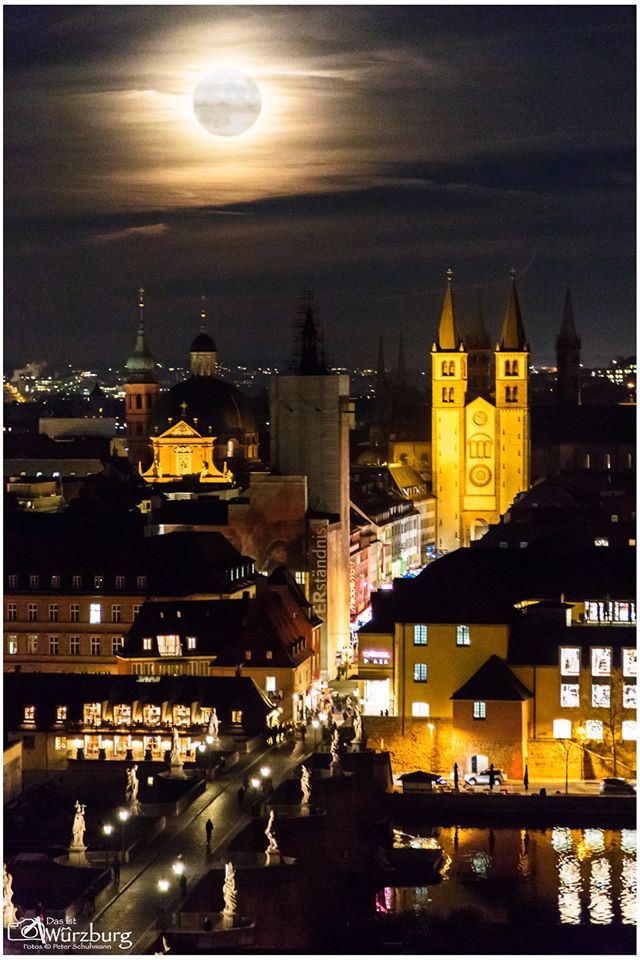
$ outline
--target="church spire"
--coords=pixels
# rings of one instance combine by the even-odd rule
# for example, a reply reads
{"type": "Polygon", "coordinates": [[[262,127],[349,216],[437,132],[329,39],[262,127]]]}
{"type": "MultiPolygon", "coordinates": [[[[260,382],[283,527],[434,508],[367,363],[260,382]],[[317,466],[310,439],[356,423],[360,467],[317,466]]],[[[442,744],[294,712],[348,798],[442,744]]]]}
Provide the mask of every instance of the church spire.
{"type": "Polygon", "coordinates": [[[138,301],[139,315],[136,342],[132,355],[128,358],[125,367],[128,373],[128,383],[155,382],[154,370],[155,366],[155,361],[147,345],[144,321],[144,288],[141,287],[138,292],[138,301]]]}
{"type": "Polygon", "coordinates": [[[326,373],[326,366],[321,352],[321,348],[319,331],[314,318],[310,301],[307,306],[305,317],[302,329],[302,339],[299,370],[300,375],[320,375],[326,373]]]}
{"type": "Polygon", "coordinates": [[[510,291],[499,344],[499,349],[509,351],[528,351],[528,346],[525,335],[515,281],[516,271],[512,269],[510,291]]]}
{"type": "Polygon", "coordinates": [[[403,389],[406,384],[406,368],[404,348],[403,337],[402,331],[400,331],[399,335],[397,369],[396,378],[401,389],[403,389]]]}
{"type": "Polygon", "coordinates": [[[200,299],[200,309],[199,313],[200,331],[193,340],[190,349],[190,369],[193,376],[215,376],[218,368],[217,353],[215,342],[206,332],[207,313],[206,308],[206,296],[202,295],[200,299]]]}
{"type": "Polygon", "coordinates": [[[570,289],[568,286],[565,295],[563,314],[561,328],[558,340],[568,343],[576,343],[579,347],[581,344],[575,325],[570,289]]]}
{"type": "Polygon", "coordinates": [[[450,267],[447,271],[447,287],[442,309],[438,334],[438,348],[441,350],[451,351],[458,350],[460,343],[460,338],[458,328],[456,322],[452,287],[453,271],[450,267]]]}
{"type": "Polygon", "coordinates": [[[556,364],[557,368],[556,389],[556,396],[558,404],[562,407],[575,406],[581,403],[581,372],[580,359],[581,341],[575,325],[570,291],[568,287],[565,296],[561,327],[559,335],[556,340],[556,364]]]}
{"type": "Polygon", "coordinates": [[[206,308],[206,296],[202,295],[200,299],[201,300],[200,317],[200,332],[205,332],[206,322],[207,317],[206,308]]]}

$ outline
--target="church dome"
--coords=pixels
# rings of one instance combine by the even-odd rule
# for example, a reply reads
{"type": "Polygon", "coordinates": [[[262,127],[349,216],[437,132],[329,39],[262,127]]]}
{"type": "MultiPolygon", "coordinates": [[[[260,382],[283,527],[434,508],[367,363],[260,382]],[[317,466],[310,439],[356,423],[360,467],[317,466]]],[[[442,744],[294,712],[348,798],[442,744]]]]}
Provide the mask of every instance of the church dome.
{"type": "Polygon", "coordinates": [[[155,361],[146,344],[144,334],[144,330],[141,326],[138,332],[136,345],[133,352],[126,362],[125,367],[127,374],[127,382],[132,383],[155,382],[154,367],[155,369],[155,361]]]}
{"type": "Polygon", "coordinates": [[[173,386],[169,391],[161,396],[152,416],[151,423],[152,434],[160,434],[167,430],[171,424],[182,420],[194,426],[201,435],[211,434],[223,440],[234,438],[241,440],[247,435],[257,434],[255,419],[248,401],[235,386],[217,377],[205,376],[194,376],[173,386]]]}
{"type": "Polygon", "coordinates": [[[198,352],[216,352],[216,347],[214,341],[208,334],[203,331],[196,336],[191,345],[190,351],[191,353],[198,352]]]}

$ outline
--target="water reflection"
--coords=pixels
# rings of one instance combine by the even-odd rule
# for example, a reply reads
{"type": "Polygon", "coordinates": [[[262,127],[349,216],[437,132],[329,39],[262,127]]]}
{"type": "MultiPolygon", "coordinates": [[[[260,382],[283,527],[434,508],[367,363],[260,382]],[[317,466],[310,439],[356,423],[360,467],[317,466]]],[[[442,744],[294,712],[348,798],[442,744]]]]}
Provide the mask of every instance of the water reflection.
{"type": "Polygon", "coordinates": [[[623,861],[621,875],[621,885],[620,904],[622,920],[623,924],[635,924],[637,915],[637,873],[635,861],[625,857],[623,861]]]}
{"type": "Polygon", "coordinates": [[[561,854],[558,863],[559,880],[558,895],[558,905],[560,922],[566,924],[581,924],[581,906],[580,895],[582,884],[579,860],[572,856],[561,854]]]}
{"type": "Polygon", "coordinates": [[[589,912],[593,924],[610,924],[613,919],[613,910],[611,900],[611,865],[604,859],[592,861],[591,868],[589,912]]]}
{"type": "Polygon", "coordinates": [[[637,831],[634,829],[623,829],[621,832],[621,848],[624,852],[635,855],[637,848],[637,831]]]}

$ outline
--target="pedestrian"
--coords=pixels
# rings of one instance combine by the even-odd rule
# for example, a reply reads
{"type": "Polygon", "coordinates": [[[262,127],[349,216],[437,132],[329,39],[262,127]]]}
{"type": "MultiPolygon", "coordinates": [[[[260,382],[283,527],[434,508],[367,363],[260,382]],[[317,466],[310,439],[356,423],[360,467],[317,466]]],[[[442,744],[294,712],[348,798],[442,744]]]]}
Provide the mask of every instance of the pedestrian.
{"type": "Polygon", "coordinates": [[[529,782],[528,763],[525,767],[523,783],[524,788],[525,792],[528,792],[529,786],[529,782]]]}
{"type": "Polygon", "coordinates": [[[243,782],[242,786],[243,786],[245,793],[249,788],[249,784],[250,786],[248,774],[243,777],[243,782]]]}
{"type": "Polygon", "coordinates": [[[120,884],[120,862],[117,856],[113,862],[112,871],[113,869],[113,881],[116,886],[120,884]]]}
{"type": "Polygon", "coordinates": [[[239,809],[243,811],[245,792],[245,788],[241,785],[238,789],[237,793],[238,805],[239,809]]]}
{"type": "Polygon", "coordinates": [[[456,761],[454,764],[454,790],[456,793],[459,792],[459,769],[456,761]]]}
{"type": "Polygon", "coordinates": [[[490,791],[493,791],[495,780],[494,766],[492,762],[489,769],[489,787],[490,791]]]}
{"type": "Polygon", "coordinates": [[[213,822],[209,819],[205,822],[206,840],[207,846],[210,846],[213,832],[214,828],[213,822]]]}
{"type": "Polygon", "coordinates": [[[303,723],[301,727],[302,741],[303,745],[304,744],[306,740],[307,728],[306,724],[303,723]]]}
{"type": "Polygon", "coordinates": [[[187,881],[185,874],[184,873],[180,877],[179,882],[180,894],[183,901],[186,897],[187,881]]]}

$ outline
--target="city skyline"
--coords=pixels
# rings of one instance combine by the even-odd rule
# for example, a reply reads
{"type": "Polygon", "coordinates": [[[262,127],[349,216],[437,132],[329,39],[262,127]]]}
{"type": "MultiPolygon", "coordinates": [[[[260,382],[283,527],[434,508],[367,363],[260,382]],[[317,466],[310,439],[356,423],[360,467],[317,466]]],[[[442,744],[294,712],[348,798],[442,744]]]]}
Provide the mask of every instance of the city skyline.
{"type": "Polygon", "coordinates": [[[159,361],[182,362],[198,324],[199,296],[208,296],[209,327],[224,363],[280,362],[289,355],[292,324],[303,288],[316,289],[330,359],[334,366],[373,363],[379,332],[403,330],[408,355],[427,367],[449,266],[453,267],[459,308],[473,310],[480,285],[490,339],[496,338],[506,303],[510,268],[515,268],[533,362],[552,363],[566,285],[570,284],[585,366],[634,352],[634,96],[634,18],[629,7],[177,7],[156,5],[148,7],[9,7],[5,9],[5,251],[5,356],[17,362],[96,360],[96,334],[108,328],[110,360],[127,359],[135,335],[137,287],[145,286],[149,343],[159,361]],[[199,125],[191,108],[192,90],[207,70],[219,64],[239,68],[254,78],[262,94],[263,110],[255,126],[238,138],[214,137],[199,125]]]}

